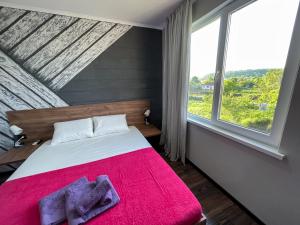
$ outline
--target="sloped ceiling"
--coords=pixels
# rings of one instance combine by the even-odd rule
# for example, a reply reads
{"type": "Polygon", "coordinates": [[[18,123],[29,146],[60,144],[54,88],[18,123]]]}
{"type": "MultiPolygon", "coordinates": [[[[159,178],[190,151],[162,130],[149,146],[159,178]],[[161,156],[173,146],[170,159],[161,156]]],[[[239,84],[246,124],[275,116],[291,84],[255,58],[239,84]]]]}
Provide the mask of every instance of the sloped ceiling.
{"type": "Polygon", "coordinates": [[[59,14],[84,18],[93,19],[118,23],[123,23],[131,25],[161,29],[167,16],[184,0],[41,0],[4,0],[0,1],[0,6],[6,6],[39,11],[59,14]]]}

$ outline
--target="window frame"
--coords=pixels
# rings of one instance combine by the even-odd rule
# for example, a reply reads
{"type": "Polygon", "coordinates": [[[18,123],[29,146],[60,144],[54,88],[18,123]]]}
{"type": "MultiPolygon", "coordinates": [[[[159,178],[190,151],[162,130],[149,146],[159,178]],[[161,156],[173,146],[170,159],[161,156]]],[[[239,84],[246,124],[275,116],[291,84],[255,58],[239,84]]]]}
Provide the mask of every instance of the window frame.
{"type": "Polygon", "coordinates": [[[201,124],[205,127],[216,128],[215,130],[224,129],[228,137],[228,132],[231,132],[233,136],[239,135],[249,139],[277,149],[280,144],[293,92],[300,65],[300,48],[298,43],[300,43],[300,9],[299,4],[297,11],[286,61],[283,73],[283,76],[273,120],[272,129],[270,134],[264,133],[260,131],[247,128],[229,122],[223,121],[219,118],[221,104],[226,58],[230,26],[230,16],[235,12],[258,0],[229,0],[217,8],[193,23],[192,28],[192,33],[207,25],[220,17],[220,25],[217,56],[215,73],[214,90],[211,120],[192,114],[188,113],[188,120],[201,124]]]}

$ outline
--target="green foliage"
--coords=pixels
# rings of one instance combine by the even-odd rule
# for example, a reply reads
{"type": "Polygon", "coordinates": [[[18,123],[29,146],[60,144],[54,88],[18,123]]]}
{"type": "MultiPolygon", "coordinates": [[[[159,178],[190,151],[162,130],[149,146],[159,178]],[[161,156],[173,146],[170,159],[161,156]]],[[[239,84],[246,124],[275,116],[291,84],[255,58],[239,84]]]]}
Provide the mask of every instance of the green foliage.
{"type": "MultiPolygon", "coordinates": [[[[223,82],[222,105],[221,103],[220,119],[224,121],[236,124],[241,126],[266,132],[270,132],[276,107],[283,73],[283,69],[269,69],[267,70],[264,69],[260,70],[250,70],[254,73],[258,74],[263,71],[266,72],[262,75],[256,76],[249,76],[249,70],[244,76],[240,75],[237,77],[226,77],[223,82]]],[[[208,84],[212,83],[213,76],[207,76],[201,80],[194,78],[191,79],[188,111],[193,114],[209,119],[211,118],[213,95],[213,91],[209,91],[209,92],[201,90],[201,84],[208,84]]]]}
{"type": "Polygon", "coordinates": [[[198,115],[207,119],[210,119],[211,117],[212,109],[212,105],[213,95],[211,94],[205,94],[201,96],[194,95],[190,95],[189,97],[188,112],[194,114],[194,115],[198,115]],[[199,100],[194,98],[199,97],[202,98],[199,100]]]}
{"type": "Polygon", "coordinates": [[[267,73],[269,69],[262,69],[250,70],[251,69],[247,70],[231,71],[226,72],[225,77],[228,78],[237,77],[235,78],[242,77],[259,77],[263,76],[267,73]]]}
{"type": "Polygon", "coordinates": [[[199,84],[200,82],[199,78],[196,76],[194,76],[193,78],[192,76],[191,83],[195,84],[199,84]]]}

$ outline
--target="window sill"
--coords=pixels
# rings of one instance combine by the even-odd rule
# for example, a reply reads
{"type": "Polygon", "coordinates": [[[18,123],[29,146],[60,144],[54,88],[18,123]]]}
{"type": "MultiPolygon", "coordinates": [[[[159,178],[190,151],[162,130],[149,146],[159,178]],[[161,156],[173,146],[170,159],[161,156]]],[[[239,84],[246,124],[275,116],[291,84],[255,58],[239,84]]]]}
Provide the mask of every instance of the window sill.
{"type": "Polygon", "coordinates": [[[192,124],[196,125],[218,134],[235,141],[246,146],[265,154],[273,157],[279,160],[283,160],[286,156],[286,155],[279,152],[279,149],[272,146],[269,146],[243,136],[235,134],[231,132],[215,126],[207,124],[191,118],[188,118],[187,121],[192,124]]]}

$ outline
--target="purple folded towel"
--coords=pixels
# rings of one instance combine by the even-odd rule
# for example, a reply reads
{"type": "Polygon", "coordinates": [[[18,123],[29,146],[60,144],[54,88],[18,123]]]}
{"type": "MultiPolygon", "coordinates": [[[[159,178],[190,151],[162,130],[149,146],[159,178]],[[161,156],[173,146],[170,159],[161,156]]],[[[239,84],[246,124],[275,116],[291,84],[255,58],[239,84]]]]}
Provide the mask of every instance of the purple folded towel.
{"type": "Polygon", "coordinates": [[[59,224],[66,220],[65,203],[65,192],[68,188],[77,189],[84,184],[88,184],[89,183],[86,177],[83,177],[79,179],[59,190],[47,196],[40,200],[39,205],[41,224],[44,225],[54,225],[59,224]]]}
{"type": "Polygon", "coordinates": [[[103,175],[98,177],[96,182],[94,182],[82,185],[80,188],[76,187],[71,187],[66,190],[65,195],[65,205],[66,213],[69,225],[76,225],[84,223],[94,217],[114,206],[120,201],[120,199],[109,179],[107,175],[103,175]],[[95,195],[98,200],[96,203],[91,197],[95,195]],[[96,193],[98,189],[102,193],[96,193]],[[86,195],[86,197],[82,196],[86,195]],[[102,194],[102,196],[99,195],[102,194]],[[80,205],[80,207],[77,206],[80,205]]]}
{"type": "Polygon", "coordinates": [[[99,181],[93,183],[89,183],[91,184],[86,186],[87,190],[81,190],[81,193],[82,192],[78,198],[78,202],[75,205],[78,214],[82,216],[89,211],[98,203],[100,203],[100,205],[105,205],[110,203],[112,199],[111,191],[110,192],[111,187],[109,181],[108,183],[107,179],[103,179],[99,181]]]}
{"type": "Polygon", "coordinates": [[[96,180],[97,183],[100,184],[103,182],[105,183],[106,190],[107,190],[106,194],[102,197],[99,204],[102,205],[109,204],[112,200],[113,196],[113,192],[115,192],[115,196],[116,194],[119,199],[119,197],[117,193],[111,183],[107,175],[100,175],[102,176],[98,176],[96,180]],[[114,190],[111,190],[112,189],[114,190]]]}

